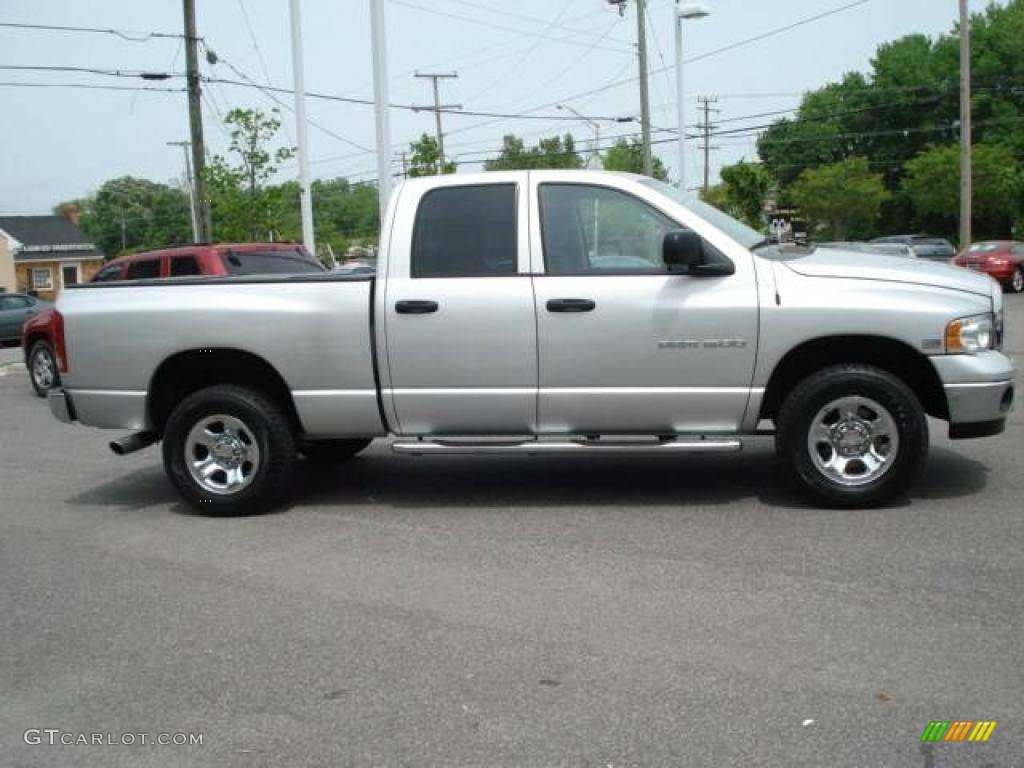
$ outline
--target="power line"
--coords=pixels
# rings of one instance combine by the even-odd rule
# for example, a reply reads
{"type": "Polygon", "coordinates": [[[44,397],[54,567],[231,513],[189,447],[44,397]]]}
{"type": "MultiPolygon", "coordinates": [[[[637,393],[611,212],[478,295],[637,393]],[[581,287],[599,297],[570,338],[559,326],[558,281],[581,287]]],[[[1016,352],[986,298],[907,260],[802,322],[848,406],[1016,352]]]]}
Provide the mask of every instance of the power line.
{"type": "MultiPolygon", "coordinates": [[[[436,15],[455,19],[480,26],[521,35],[536,35],[544,39],[569,45],[586,46],[588,43],[565,37],[556,37],[546,34],[538,34],[533,31],[527,31],[506,26],[500,25],[474,18],[439,10],[404,0],[390,0],[391,4],[407,7],[436,15]]],[[[606,50],[621,52],[628,50],[621,47],[601,46],[606,50]]]]}
{"type": "Polygon", "coordinates": [[[71,66],[41,65],[14,65],[4,64],[0,66],[0,70],[23,71],[68,72],[92,74],[115,77],[138,78],[146,80],[165,80],[178,77],[184,77],[184,73],[155,72],[140,70],[126,70],[71,66]]]}
{"type": "Polygon", "coordinates": [[[47,88],[81,89],[96,90],[119,91],[143,91],[173,93],[180,93],[185,92],[185,88],[149,86],[128,86],[74,83],[37,83],[0,81],[0,87],[47,88]]]}
{"type": "Polygon", "coordinates": [[[145,42],[151,39],[160,38],[175,38],[184,39],[184,35],[175,33],[153,32],[145,33],[141,32],[137,33],[109,28],[84,27],[61,25],[52,25],[6,22],[0,22],[0,27],[47,31],[54,31],[103,34],[113,35],[130,42],[145,42]]]}

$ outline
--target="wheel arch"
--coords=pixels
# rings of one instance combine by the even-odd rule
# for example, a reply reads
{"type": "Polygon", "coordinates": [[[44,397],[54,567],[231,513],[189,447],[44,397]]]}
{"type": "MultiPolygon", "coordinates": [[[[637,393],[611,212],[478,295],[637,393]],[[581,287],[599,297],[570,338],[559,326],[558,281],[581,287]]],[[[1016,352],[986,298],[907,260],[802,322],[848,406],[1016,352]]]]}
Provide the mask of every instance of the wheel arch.
{"type": "Polygon", "coordinates": [[[948,419],[948,405],[942,383],[934,366],[926,356],[906,343],[890,337],[870,335],[832,335],[805,341],[788,352],[775,367],[769,379],[761,405],[758,419],[772,419],[778,411],[786,394],[808,375],[829,366],[839,364],[867,364],[883,369],[904,381],[916,394],[927,414],[937,418],[948,419]]]}
{"type": "Polygon", "coordinates": [[[176,405],[194,392],[207,387],[222,384],[232,384],[260,391],[281,408],[297,434],[302,432],[302,426],[289,387],[278,371],[262,357],[251,352],[234,348],[207,348],[181,351],[163,360],[154,372],[148,389],[146,409],[149,422],[153,430],[162,434],[168,418],[176,405]]]}

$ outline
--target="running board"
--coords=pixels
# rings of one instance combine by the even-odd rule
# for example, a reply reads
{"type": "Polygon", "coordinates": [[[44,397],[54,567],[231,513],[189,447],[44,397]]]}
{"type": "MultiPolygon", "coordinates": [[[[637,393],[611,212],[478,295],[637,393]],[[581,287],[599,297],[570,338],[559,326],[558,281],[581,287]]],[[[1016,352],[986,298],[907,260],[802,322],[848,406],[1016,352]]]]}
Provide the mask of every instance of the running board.
{"type": "Polygon", "coordinates": [[[586,439],[557,441],[549,440],[482,441],[460,440],[420,440],[394,442],[391,447],[395,453],[412,455],[501,454],[525,454],[529,455],[575,453],[713,453],[736,452],[742,450],[742,442],[737,439],[708,439],[695,437],[688,438],[657,440],[624,440],[606,439],[590,440],[586,439]]]}

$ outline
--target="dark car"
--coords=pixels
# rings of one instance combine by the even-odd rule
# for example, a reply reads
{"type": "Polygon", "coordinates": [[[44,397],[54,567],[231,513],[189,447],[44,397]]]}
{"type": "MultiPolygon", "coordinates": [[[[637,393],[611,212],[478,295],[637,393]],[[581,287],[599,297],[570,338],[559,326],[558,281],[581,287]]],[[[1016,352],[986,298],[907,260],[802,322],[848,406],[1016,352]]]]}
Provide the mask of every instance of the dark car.
{"type": "Polygon", "coordinates": [[[0,345],[11,343],[17,344],[21,342],[23,324],[30,318],[39,312],[51,307],[52,305],[33,296],[19,293],[0,293],[0,345]]]}
{"type": "Polygon", "coordinates": [[[946,239],[927,235],[895,235],[876,238],[869,242],[874,243],[896,243],[910,246],[918,258],[923,259],[949,262],[955,256],[955,250],[952,244],[946,239]]]}
{"type": "Polygon", "coordinates": [[[1024,292],[1024,243],[1012,241],[987,241],[972,244],[968,249],[957,255],[953,262],[955,265],[986,273],[995,279],[1011,292],[1018,293],[1024,292]]]}

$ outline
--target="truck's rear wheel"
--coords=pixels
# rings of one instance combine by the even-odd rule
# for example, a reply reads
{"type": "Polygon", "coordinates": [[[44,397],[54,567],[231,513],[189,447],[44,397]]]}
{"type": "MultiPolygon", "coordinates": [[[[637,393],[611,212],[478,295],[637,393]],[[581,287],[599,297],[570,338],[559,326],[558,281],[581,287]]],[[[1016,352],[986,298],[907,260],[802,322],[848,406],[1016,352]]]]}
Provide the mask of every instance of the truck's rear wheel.
{"type": "Polygon", "coordinates": [[[190,505],[206,514],[225,516],[255,514],[265,511],[277,503],[287,490],[295,462],[296,446],[294,434],[286,416],[276,404],[259,392],[232,385],[219,385],[200,390],[187,398],[171,413],[164,431],[163,454],[165,469],[169,478],[190,505]]]}
{"type": "Polygon", "coordinates": [[[817,501],[829,506],[851,508],[879,506],[906,491],[926,457],[928,445],[927,420],[919,401],[905,383],[886,371],[867,365],[838,365],[821,370],[804,379],[786,398],[776,417],[776,447],[800,486],[817,501]]]}
{"type": "Polygon", "coordinates": [[[46,340],[39,340],[33,344],[29,354],[28,367],[32,386],[38,396],[45,398],[50,389],[60,384],[60,378],[56,360],[52,346],[46,340]]]}

